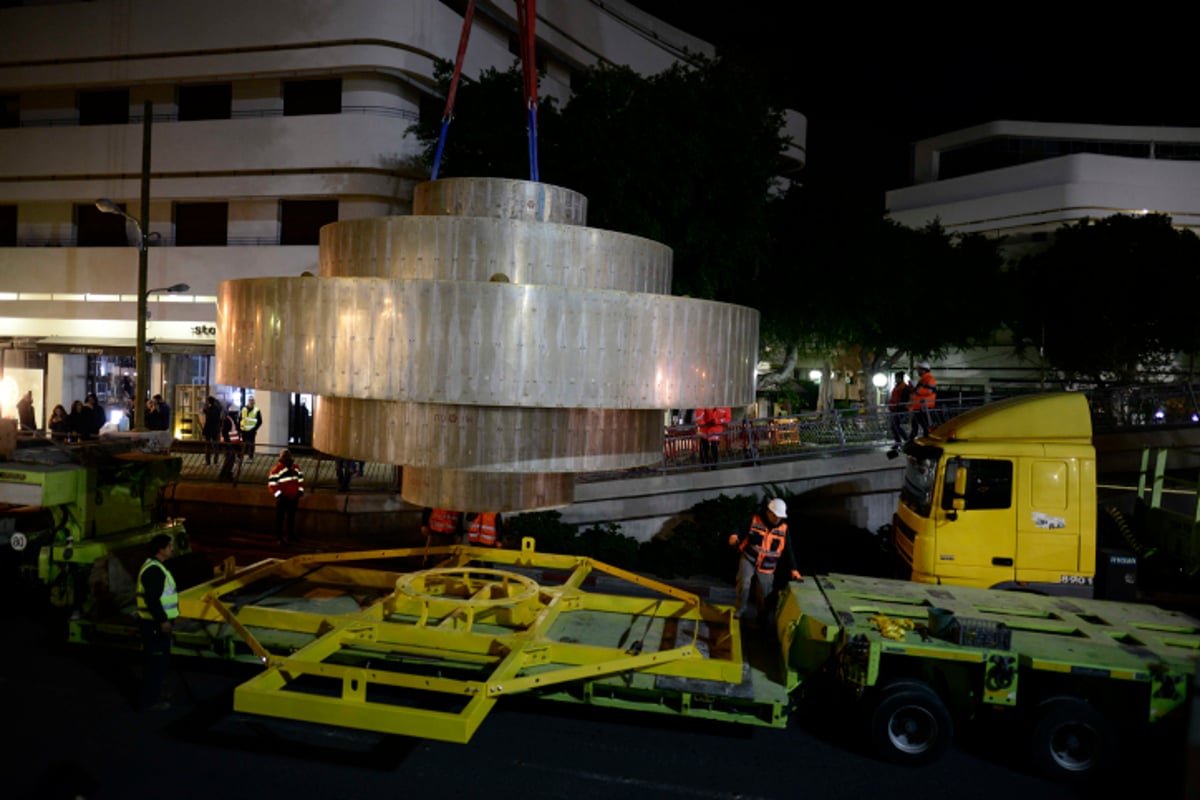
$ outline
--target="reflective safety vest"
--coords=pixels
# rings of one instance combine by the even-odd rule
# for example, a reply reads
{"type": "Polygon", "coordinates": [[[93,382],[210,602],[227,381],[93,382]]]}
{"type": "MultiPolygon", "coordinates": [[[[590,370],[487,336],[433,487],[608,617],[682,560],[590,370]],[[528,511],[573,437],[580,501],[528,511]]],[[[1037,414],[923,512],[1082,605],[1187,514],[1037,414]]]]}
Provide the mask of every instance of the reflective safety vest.
{"type": "Polygon", "coordinates": [[[299,498],[304,492],[304,476],[300,469],[294,465],[286,466],[281,460],[272,470],[268,478],[268,487],[273,496],[277,498],[281,496],[291,499],[299,498]]]}
{"type": "Polygon", "coordinates": [[[473,519],[468,530],[468,543],[486,546],[497,546],[497,514],[493,512],[479,513],[473,519]]]}
{"type": "Polygon", "coordinates": [[[428,525],[429,528],[432,533],[445,535],[453,535],[458,531],[459,513],[454,511],[436,508],[432,510],[428,525]]]}
{"type": "Polygon", "coordinates": [[[725,424],[731,421],[731,408],[721,408],[697,409],[694,415],[694,421],[701,436],[714,443],[719,440],[725,424]]]}
{"type": "Polygon", "coordinates": [[[155,567],[162,570],[164,574],[164,584],[160,600],[163,609],[168,619],[174,619],[179,616],[178,595],[174,578],[169,570],[161,562],[149,557],[138,572],[137,593],[137,609],[139,617],[149,620],[153,620],[153,615],[150,611],[145,595],[145,590],[142,580],[143,575],[148,568],[155,567]]]}
{"type": "Polygon", "coordinates": [[[909,406],[910,410],[931,409],[935,406],[937,391],[936,387],[937,383],[932,373],[927,371],[919,377],[912,394],[912,398],[909,406]]]}
{"type": "Polygon", "coordinates": [[[754,559],[757,570],[765,574],[772,574],[784,550],[787,534],[787,523],[782,521],[774,528],[769,528],[759,515],[755,514],[751,521],[749,534],[742,541],[739,549],[745,558],[754,559]]]}
{"type": "Polygon", "coordinates": [[[254,430],[258,427],[261,414],[259,407],[252,408],[246,407],[242,409],[240,420],[240,427],[242,431],[250,431],[254,430]]]}

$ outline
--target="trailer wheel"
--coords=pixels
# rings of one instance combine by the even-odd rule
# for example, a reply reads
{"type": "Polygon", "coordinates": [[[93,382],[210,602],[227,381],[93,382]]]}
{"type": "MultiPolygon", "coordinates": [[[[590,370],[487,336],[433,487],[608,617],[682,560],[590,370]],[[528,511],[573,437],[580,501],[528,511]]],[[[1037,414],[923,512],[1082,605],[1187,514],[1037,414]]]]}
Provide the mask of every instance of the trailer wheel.
{"type": "Polygon", "coordinates": [[[1078,698],[1064,697],[1050,700],[1039,706],[1032,733],[1032,753],[1034,765],[1041,773],[1053,779],[1080,782],[1095,777],[1106,764],[1110,764],[1115,753],[1116,730],[1093,706],[1078,698]]]}
{"type": "Polygon", "coordinates": [[[876,752],[880,757],[895,763],[914,766],[932,763],[942,756],[950,744],[953,726],[950,714],[936,693],[927,684],[917,681],[903,680],[884,685],[869,717],[870,736],[876,752]]]}

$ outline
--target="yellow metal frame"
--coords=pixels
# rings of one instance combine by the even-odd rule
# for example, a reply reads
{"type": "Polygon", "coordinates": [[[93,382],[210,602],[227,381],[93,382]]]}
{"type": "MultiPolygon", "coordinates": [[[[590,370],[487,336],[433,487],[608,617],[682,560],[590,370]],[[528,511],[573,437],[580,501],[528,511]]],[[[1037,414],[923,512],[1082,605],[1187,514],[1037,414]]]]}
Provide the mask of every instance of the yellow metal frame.
{"type": "Polygon", "coordinates": [[[588,558],[537,553],[530,538],[517,550],[456,546],[306,555],[284,560],[267,560],[240,570],[227,562],[212,581],[180,593],[181,617],[201,622],[204,630],[235,633],[265,667],[264,672],[236,689],[234,707],[239,711],[382,732],[466,743],[502,695],[543,690],[571,683],[627,678],[634,673],[704,682],[696,686],[740,685],[745,681],[738,623],[729,607],[704,604],[695,594],[588,558]],[[324,613],[270,606],[280,587],[304,585],[332,595],[374,594],[353,613],[324,613]],[[589,615],[576,626],[585,631],[604,614],[628,624],[620,641],[579,641],[551,636],[551,628],[572,614],[589,615]],[[260,640],[278,632],[303,635],[308,642],[289,653],[274,652],[260,640]],[[594,577],[638,587],[640,595],[584,591],[584,585],[594,577]],[[439,560],[434,568],[410,572],[381,569],[379,565],[429,557],[439,560]],[[559,586],[540,585],[517,569],[549,570],[566,576],[559,586]],[[667,643],[663,631],[673,622],[676,641],[667,643]]]}

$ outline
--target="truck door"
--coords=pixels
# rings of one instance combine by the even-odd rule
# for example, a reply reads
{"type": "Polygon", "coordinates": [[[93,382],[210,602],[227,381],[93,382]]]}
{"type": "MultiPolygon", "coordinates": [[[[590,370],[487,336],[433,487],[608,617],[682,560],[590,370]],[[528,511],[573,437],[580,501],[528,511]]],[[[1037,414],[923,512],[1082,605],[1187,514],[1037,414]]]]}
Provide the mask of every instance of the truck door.
{"type": "Polygon", "coordinates": [[[946,464],[941,494],[942,520],[937,528],[936,572],[950,582],[986,587],[1013,579],[1016,553],[1016,535],[1014,495],[1014,462],[1008,459],[965,458],[960,456],[949,459],[946,464]]]}
{"type": "Polygon", "coordinates": [[[1069,583],[1078,580],[1086,582],[1082,576],[1080,537],[1084,527],[1083,510],[1080,498],[1081,484],[1078,459],[1068,458],[1029,459],[1023,478],[1029,485],[1022,487],[1017,523],[1018,547],[1018,580],[1032,582],[1069,583]]]}

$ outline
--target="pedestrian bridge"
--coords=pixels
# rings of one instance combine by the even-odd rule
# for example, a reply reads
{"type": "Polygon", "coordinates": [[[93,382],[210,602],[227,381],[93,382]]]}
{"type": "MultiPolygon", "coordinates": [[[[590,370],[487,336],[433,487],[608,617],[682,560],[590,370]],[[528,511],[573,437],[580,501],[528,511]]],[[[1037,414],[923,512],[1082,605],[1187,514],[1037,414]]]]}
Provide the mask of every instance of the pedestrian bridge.
{"type": "MultiPolygon", "coordinates": [[[[901,484],[903,461],[886,457],[891,444],[886,411],[850,410],[735,422],[721,436],[716,463],[702,463],[694,426],[674,426],[666,430],[662,463],[648,468],[579,476],[573,505],[560,509],[564,522],[585,526],[615,522],[623,533],[642,541],[670,531],[699,502],[718,497],[783,491],[800,497],[804,516],[872,531],[890,523],[901,484]]],[[[1099,470],[1104,476],[1136,472],[1143,447],[1200,448],[1200,421],[1193,421],[1194,395],[1189,391],[1167,392],[1158,386],[1153,393],[1089,395],[1094,411],[1099,470]]],[[[306,515],[322,512],[333,529],[365,536],[417,530],[420,509],[399,500],[397,467],[366,463],[362,476],[354,476],[348,492],[339,492],[334,480],[334,459],[293,447],[312,491],[305,502],[306,515]]],[[[184,482],[176,491],[177,513],[196,521],[214,513],[228,520],[228,505],[244,506],[237,523],[270,530],[273,509],[264,484],[280,447],[261,443],[256,459],[240,463],[236,483],[219,483],[216,465],[205,465],[203,454],[191,443],[176,443],[175,450],[184,453],[184,482]]],[[[984,398],[959,398],[939,402],[936,424],[983,403],[984,398]]]]}

